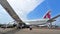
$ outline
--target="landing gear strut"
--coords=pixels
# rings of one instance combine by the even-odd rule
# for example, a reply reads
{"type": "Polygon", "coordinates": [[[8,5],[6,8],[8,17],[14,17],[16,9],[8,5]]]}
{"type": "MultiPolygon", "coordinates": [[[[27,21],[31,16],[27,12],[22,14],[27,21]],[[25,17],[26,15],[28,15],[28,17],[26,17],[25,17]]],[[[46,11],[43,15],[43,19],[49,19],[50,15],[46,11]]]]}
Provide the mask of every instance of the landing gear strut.
{"type": "Polygon", "coordinates": [[[48,28],[51,29],[52,27],[52,23],[48,23],[48,28]]]}
{"type": "Polygon", "coordinates": [[[17,23],[17,28],[20,29],[22,29],[23,25],[23,23],[19,23],[18,25],[17,23]]]}

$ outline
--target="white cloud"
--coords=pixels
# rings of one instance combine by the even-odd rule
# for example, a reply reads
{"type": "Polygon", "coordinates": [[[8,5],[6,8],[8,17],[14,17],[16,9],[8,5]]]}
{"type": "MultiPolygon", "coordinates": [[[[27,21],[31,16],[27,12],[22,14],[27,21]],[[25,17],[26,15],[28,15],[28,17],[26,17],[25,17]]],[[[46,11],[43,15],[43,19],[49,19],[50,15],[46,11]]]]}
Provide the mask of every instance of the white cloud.
{"type": "Polygon", "coordinates": [[[2,18],[2,14],[0,14],[0,18],[2,18]]]}
{"type": "Polygon", "coordinates": [[[26,15],[27,17],[27,14],[37,7],[37,6],[43,2],[45,0],[7,0],[13,8],[15,11],[19,16],[22,20],[27,20],[26,15]]]}

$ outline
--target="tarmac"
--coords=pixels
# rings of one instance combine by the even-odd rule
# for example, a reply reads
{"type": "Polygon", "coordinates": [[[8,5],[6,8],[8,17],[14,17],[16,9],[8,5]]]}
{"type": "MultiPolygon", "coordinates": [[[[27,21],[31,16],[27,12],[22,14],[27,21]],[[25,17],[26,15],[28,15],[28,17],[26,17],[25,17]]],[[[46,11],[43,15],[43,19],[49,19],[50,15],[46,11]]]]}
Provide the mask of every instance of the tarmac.
{"type": "Polygon", "coordinates": [[[7,29],[9,28],[4,29],[0,28],[0,34],[60,34],[60,29],[45,29],[33,28],[33,30],[30,30],[26,28],[27,29],[16,29],[12,28],[11,30],[11,28],[7,29]]]}

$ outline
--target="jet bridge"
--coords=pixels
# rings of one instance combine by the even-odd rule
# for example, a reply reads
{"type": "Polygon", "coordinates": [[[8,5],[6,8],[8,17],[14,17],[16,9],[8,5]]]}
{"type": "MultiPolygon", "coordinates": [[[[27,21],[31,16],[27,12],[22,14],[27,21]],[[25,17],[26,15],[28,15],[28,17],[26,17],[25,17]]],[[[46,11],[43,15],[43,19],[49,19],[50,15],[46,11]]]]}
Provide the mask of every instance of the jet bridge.
{"type": "Polygon", "coordinates": [[[19,23],[22,23],[22,21],[12,8],[8,2],[7,0],[0,0],[0,3],[6,11],[13,19],[19,23]]]}

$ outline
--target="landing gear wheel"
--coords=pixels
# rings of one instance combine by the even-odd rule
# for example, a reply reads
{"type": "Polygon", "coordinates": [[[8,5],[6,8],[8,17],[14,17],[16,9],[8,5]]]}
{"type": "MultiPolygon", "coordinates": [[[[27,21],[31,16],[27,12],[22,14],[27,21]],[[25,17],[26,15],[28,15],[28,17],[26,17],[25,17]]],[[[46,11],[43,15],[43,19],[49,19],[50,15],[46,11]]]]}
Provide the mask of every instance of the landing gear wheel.
{"type": "Polygon", "coordinates": [[[32,28],[29,29],[32,30],[32,28]]]}

